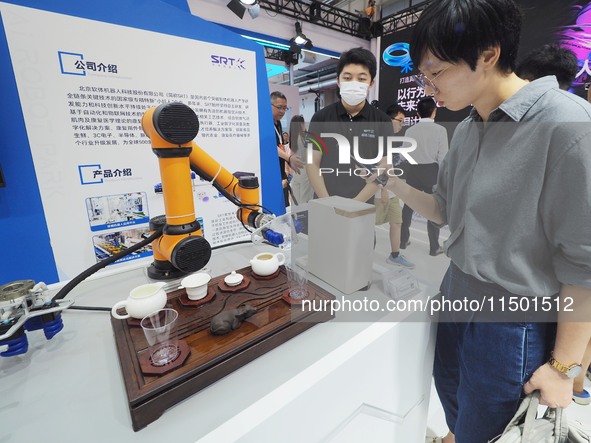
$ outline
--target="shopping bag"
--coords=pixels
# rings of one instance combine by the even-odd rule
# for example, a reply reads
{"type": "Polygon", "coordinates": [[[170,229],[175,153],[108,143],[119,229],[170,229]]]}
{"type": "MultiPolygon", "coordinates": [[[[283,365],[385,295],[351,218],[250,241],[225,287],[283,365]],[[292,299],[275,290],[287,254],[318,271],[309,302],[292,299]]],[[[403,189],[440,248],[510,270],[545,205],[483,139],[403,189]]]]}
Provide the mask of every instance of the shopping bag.
{"type": "Polygon", "coordinates": [[[536,419],[539,403],[539,391],[535,391],[523,399],[516,413],[501,435],[490,441],[496,443],[591,443],[591,438],[579,427],[573,424],[569,427],[566,419],[566,415],[562,408],[548,408],[542,417],[536,419]]]}

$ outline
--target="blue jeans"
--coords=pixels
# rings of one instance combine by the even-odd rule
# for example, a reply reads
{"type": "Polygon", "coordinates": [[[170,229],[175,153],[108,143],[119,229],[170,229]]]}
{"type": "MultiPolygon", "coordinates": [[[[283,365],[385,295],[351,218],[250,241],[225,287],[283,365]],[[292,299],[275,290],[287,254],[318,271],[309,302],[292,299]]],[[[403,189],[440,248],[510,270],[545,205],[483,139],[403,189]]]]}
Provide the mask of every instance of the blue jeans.
{"type": "MultiPolygon", "coordinates": [[[[479,322],[473,319],[465,322],[439,322],[437,335],[434,370],[435,385],[444,410],[448,427],[455,435],[457,443],[485,443],[501,433],[515,413],[523,396],[522,388],[534,371],[548,360],[555,339],[556,323],[503,323],[479,322]]],[[[464,273],[452,263],[445,276],[441,286],[442,295],[449,299],[473,298],[491,295],[512,295],[498,285],[482,282],[464,273]]]]}

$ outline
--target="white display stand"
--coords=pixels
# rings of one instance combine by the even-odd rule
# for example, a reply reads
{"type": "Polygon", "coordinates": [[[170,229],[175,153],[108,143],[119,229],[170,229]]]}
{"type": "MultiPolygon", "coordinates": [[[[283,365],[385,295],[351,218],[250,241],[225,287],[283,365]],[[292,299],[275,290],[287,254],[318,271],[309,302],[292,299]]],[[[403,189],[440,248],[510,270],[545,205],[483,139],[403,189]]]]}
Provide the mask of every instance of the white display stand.
{"type": "MultiPolygon", "coordinates": [[[[426,314],[414,314],[411,322],[354,322],[342,322],[340,312],[332,322],[317,325],[258,358],[165,412],[159,419],[138,432],[133,432],[119,363],[108,312],[67,311],[63,315],[65,329],[49,342],[39,331],[28,333],[30,345],[28,353],[22,356],[0,359],[0,412],[3,424],[0,428],[0,441],[4,443],[30,441],[134,442],[198,442],[202,443],[249,442],[389,442],[420,443],[424,441],[430,389],[436,325],[427,321],[426,314]]],[[[109,306],[126,297],[130,289],[147,281],[144,269],[138,268],[84,282],[70,294],[80,306],[109,306]]],[[[215,276],[246,266],[253,254],[272,248],[264,246],[241,245],[214,252],[209,268],[215,276]]],[[[359,292],[346,297],[364,297],[371,292],[380,293],[380,275],[375,273],[372,288],[366,293],[359,292]]],[[[313,281],[339,297],[343,296],[322,282],[313,281]]],[[[433,296],[437,291],[425,288],[422,295],[433,296]]]]}

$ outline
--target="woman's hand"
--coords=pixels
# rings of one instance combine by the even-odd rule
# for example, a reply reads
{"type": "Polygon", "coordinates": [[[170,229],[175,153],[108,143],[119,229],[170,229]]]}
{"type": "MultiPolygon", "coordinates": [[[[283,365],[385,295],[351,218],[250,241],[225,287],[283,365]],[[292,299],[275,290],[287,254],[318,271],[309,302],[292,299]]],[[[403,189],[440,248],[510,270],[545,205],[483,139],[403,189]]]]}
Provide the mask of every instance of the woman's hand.
{"type": "Polygon", "coordinates": [[[548,406],[552,408],[564,408],[570,405],[572,400],[573,386],[573,381],[547,364],[544,364],[535,371],[530,379],[524,386],[523,390],[526,395],[536,390],[540,390],[540,404],[548,406]]]}

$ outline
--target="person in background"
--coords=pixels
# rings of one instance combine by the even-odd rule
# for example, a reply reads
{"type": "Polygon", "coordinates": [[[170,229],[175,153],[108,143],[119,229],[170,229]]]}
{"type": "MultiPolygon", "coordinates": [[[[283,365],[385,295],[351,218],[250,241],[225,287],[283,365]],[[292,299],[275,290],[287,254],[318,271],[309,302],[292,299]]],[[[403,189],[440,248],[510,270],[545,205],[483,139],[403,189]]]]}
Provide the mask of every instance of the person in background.
{"type": "Polygon", "coordinates": [[[287,99],[284,94],[278,91],[274,91],[270,95],[274,125],[276,136],[277,149],[279,160],[279,165],[282,182],[285,206],[289,206],[288,185],[288,178],[286,170],[286,163],[289,163],[290,166],[294,171],[299,172],[303,166],[303,163],[296,158],[290,157],[290,155],[283,144],[282,129],[281,120],[287,110],[287,99]]]}
{"type": "Polygon", "coordinates": [[[288,145],[290,141],[289,133],[284,131],[282,134],[282,139],[284,146],[288,145]]]}
{"type": "MultiPolygon", "coordinates": [[[[351,155],[353,155],[353,146],[356,141],[362,159],[376,159],[375,164],[381,162],[384,150],[380,150],[379,137],[394,136],[391,121],[384,112],[370,105],[367,100],[369,89],[373,87],[377,69],[376,57],[368,50],[363,48],[354,48],[342,53],[337,66],[337,82],[340,92],[340,100],[316,112],[311,119],[309,130],[312,136],[318,136],[322,133],[335,133],[340,135],[349,145],[351,155]]],[[[353,174],[320,173],[325,171],[358,170],[353,160],[348,164],[340,164],[339,159],[339,145],[335,139],[326,137],[323,141],[327,148],[323,151],[315,149],[312,153],[312,163],[306,166],[308,177],[317,197],[321,198],[334,195],[371,203],[378,187],[374,182],[366,182],[362,176],[353,174]]]]}
{"type": "MultiPolygon", "coordinates": [[[[300,114],[292,117],[290,124],[290,138],[289,143],[292,155],[300,160],[304,165],[306,161],[307,146],[306,145],[306,131],[304,118],[300,114]]],[[[290,184],[293,202],[295,205],[307,203],[313,196],[314,192],[308,178],[305,168],[303,168],[298,172],[291,170],[288,172],[292,177],[290,184]]]]}
{"type": "Polygon", "coordinates": [[[469,310],[444,314],[439,319],[435,351],[434,380],[451,433],[443,440],[461,443],[486,443],[501,433],[515,413],[523,396],[538,389],[541,404],[565,408],[572,402],[573,378],[582,370],[581,363],[591,336],[591,228],[588,203],[591,199],[591,104],[559,88],[555,77],[545,77],[528,83],[514,73],[521,28],[521,13],[514,0],[440,0],[429,4],[415,25],[410,43],[410,56],[421,73],[414,80],[442,106],[454,111],[473,105],[470,115],[456,127],[449,151],[441,165],[434,194],[426,194],[393,177],[387,184],[411,208],[439,225],[449,224],[451,235],[443,246],[451,262],[441,286],[441,295],[452,304],[457,300],[479,301],[486,293],[498,300],[556,300],[553,310],[556,322],[530,321],[539,312],[516,310],[519,321],[508,321],[506,311],[494,321],[479,321],[485,314],[469,310]],[[569,302],[574,306],[569,313],[555,306],[569,302]]]}
{"type": "MultiPolygon", "coordinates": [[[[420,121],[406,130],[406,136],[417,141],[417,148],[412,153],[412,157],[418,164],[407,164],[404,169],[405,176],[407,184],[429,194],[433,194],[433,188],[436,184],[439,167],[448,150],[448,141],[446,128],[434,122],[437,111],[437,105],[431,96],[420,99],[417,105],[417,111],[420,121]]],[[[402,213],[402,220],[400,248],[405,249],[410,242],[410,227],[414,210],[405,204],[402,213]]],[[[439,242],[440,229],[428,220],[427,227],[431,256],[437,256],[443,252],[439,242]]]]}
{"type": "Polygon", "coordinates": [[[368,5],[365,9],[365,11],[366,17],[372,20],[374,16],[376,11],[375,0],[370,0],[368,1],[368,5]]]}
{"type": "MultiPolygon", "coordinates": [[[[386,260],[388,263],[412,269],[416,266],[400,253],[400,241],[402,218],[401,206],[398,197],[384,187],[381,187],[375,195],[376,217],[376,225],[381,225],[385,223],[389,223],[389,235],[391,251],[386,260]]],[[[394,133],[398,134],[402,130],[405,113],[403,108],[399,104],[394,104],[387,109],[386,113],[391,119],[393,127],[394,133]]]]}
{"type": "Polygon", "coordinates": [[[393,126],[394,133],[398,135],[402,135],[402,131],[404,126],[404,120],[406,116],[404,108],[397,103],[395,103],[387,108],[386,113],[390,118],[393,126]]]}
{"type": "Polygon", "coordinates": [[[560,89],[567,90],[570,88],[579,70],[577,57],[572,51],[557,44],[547,44],[533,50],[520,62],[515,71],[520,78],[531,81],[535,80],[548,75],[554,75],[558,82],[560,89]]]}

